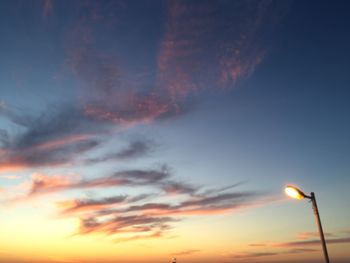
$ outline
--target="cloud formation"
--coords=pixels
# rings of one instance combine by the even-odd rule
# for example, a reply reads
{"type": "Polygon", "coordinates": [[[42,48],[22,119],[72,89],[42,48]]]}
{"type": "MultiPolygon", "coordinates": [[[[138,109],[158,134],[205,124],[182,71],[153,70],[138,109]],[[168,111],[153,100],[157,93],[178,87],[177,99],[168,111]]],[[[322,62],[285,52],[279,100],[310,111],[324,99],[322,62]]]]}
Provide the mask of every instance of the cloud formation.
{"type": "MultiPolygon", "coordinates": [[[[321,241],[317,239],[318,240],[314,240],[296,241],[292,242],[278,243],[274,244],[275,247],[295,247],[316,246],[321,245],[321,241]]],[[[333,244],[346,243],[350,243],[350,237],[344,237],[342,238],[338,238],[328,239],[326,240],[327,244],[333,244]]]]}
{"type": "Polygon", "coordinates": [[[42,174],[34,174],[32,178],[31,187],[29,192],[29,196],[36,195],[53,192],[76,189],[102,188],[120,186],[142,186],[153,185],[170,176],[169,175],[168,168],[164,166],[157,170],[153,169],[145,170],[127,170],[115,172],[113,175],[91,179],[85,179],[77,181],[73,180],[69,177],[57,176],[49,176],[42,174]]]}
{"type": "MultiPolygon", "coordinates": [[[[275,1],[274,9],[271,1],[249,1],[237,3],[233,1],[179,1],[161,3],[165,9],[164,24],[159,26],[160,35],[153,36],[151,48],[144,53],[151,54],[152,59],[144,60],[133,54],[133,49],[128,50],[126,60],[119,42],[135,41],[135,35],[120,34],[120,23],[139,22],[135,19],[127,20],[127,1],[70,1],[64,24],[59,28],[66,28],[63,41],[65,58],[64,67],[76,82],[78,98],[65,105],[53,107],[36,116],[11,108],[0,102],[0,116],[6,118],[16,127],[16,133],[9,133],[10,129],[0,129],[0,172],[32,168],[55,167],[66,165],[89,165],[118,162],[145,156],[153,150],[153,145],[143,138],[129,143],[127,147],[96,155],[103,143],[121,131],[128,131],[139,125],[148,125],[158,121],[167,120],[185,114],[193,109],[193,98],[202,91],[210,89],[232,88],[238,81],[251,74],[264,57],[266,49],[263,39],[275,25],[278,15],[285,5],[275,1]]],[[[106,175],[96,174],[93,178],[52,175],[37,173],[32,176],[27,198],[70,190],[103,189],[111,187],[131,187],[146,188],[156,192],[155,196],[144,194],[135,196],[123,195],[114,195],[101,198],[75,198],[58,202],[60,216],[79,216],[81,224],[77,234],[99,233],[116,236],[114,241],[119,242],[164,237],[175,224],[186,217],[229,213],[254,204],[259,194],[252,192],[231,191],[238,184],[217,188],[206,189],[171,177],[168,166],[157,169],[130,168],[106,175]]],[[[44,0],[40,10],[45,19],[68,2],[44,0]]],[[[193,250],[184,251],[182,255],[197,252],[193,250]]]]}
{"type": "Polygon", "coordinates": [[[137,140],[129,143],[129,145],[125,148],[115,153],[110,153],[100,157],[97,157],[83,160],[83,163],[88,165],[91,164],[95,164],[103,162],[112,161],[121,161],[135,158],[144,156],[151,152],[151,151],[154,146],[150,141],[142,140],[137,140]]]}
{"type": "MultiPolygon", "coordinates": [[[[105,120],[85,115],[82,108],[74,107],[57,107],[36,118],[32,117],[27,121],[23,121],[15,114],[9,114],[13,123],[22,127],[17,134],[10,136],[6,130],[0,129],[0,141],[1,145],[0,150],[0,172],[14,171],[29,168],[48,167],[52,167],[75,163],[78,159],[82,159],[79,163],[86,165],[90,165],[110,161],[123,161],[140,157],[146,155],[152,151],[155,146],[153,142],[145,138],[140,138],[130,142],[127,147],[114,153],[107,153],[103,156],[84,159],[82,157],[85,153],[92,152],[105,141],[115,133],[111,130],[113,126],[110,120],[105,120]]],[[[13,112],[8,109],[7,112],[13,112]]]]}
{"type": "MultiPolygon", "coordinates": [[[[243,192],[229,193],[218,193],[214,195],[204,196],[194,196],[189,193],[185,194],[185,200],[180,202],[172,196],[165,192],[156,196],[146,194],[133,197],[129,196],[115,196],[99,199],[75,199],[58,202],[59,216],[74,216],[79,215],[81,219],[81,226],[77,234],[82,235],[95,233],[107,235],[113,235],[114,242],[120,242],[161,237],[169,237],[169,230],[173,228],[176,223],[186,218],[201,215],[217,215],[231,212],[252,205],[256,200],[257,195],[254,193],[243,192]],[[168,201],[160,202],[155,201],[162,197],[168,201]]],[[[158,179],[152,180],[153,186],[161,189],[162,185],[158,183],[158,179]]]]}
{"type": "Polygon", "coordinates": [[[287,8],[287,2],[282,3],[269,1],[247,1],[243,2],[229,1],[183,1],[168,1],[168,16],[163,39],[161,43],[157,61],[158,63],[157,84],[161,89],[165,89],[173,100],[178,100],[205,89],[217,87],[233,87],[238,80],[250,75],[262,60],[267,50],[264,39],[275,26],[287,8]]]}
{"type": "MultiPolygon", "coordinates": [[[[274,256],[288,254],[299,254],[319,251],[318,247],[321,248],[321,241],[318,239],[314,239],[308,240],[308,238],[316,236],[314,232],[306,232],[301,234],[301,240],[286,242],[277,243],[275,242],[268,242],[249,244],[249,246],[254,248],[264,250],[244,253],[233,254],[229,256],[230,258],[241,259],[259,258],[260,257],[274,256]]],[[[350,243],[350,237],[346,236],[345,237],[335,238],[328,238],[326,241],[328,245],[335,244],[343,244],[350,243]]],[[[334,233],[328,233],[328,237],[337,235],[334,233]]],[[[345,232],[341,234],[346,234],[345,232]]]]}
{"type": "Polygon", "coordinates": [[[307,248],[299,248],[297,249],[292,249],[281,251],[261,252],[250,252],[239,254],[235,254],[229,257],[236,259],[251,259],[255,258],[268,257],[281,255],[294,254],[298,254],[310,252],[315,252],[319,250],[307,248]]]}
{"type": "Polygon", "coordinates": [[[188,249],[190,250],[186,250],[174,253],[171,255],[178,256],[185,256],[194,254],[199,252],[202,250],[194,249],[188,249]]]}

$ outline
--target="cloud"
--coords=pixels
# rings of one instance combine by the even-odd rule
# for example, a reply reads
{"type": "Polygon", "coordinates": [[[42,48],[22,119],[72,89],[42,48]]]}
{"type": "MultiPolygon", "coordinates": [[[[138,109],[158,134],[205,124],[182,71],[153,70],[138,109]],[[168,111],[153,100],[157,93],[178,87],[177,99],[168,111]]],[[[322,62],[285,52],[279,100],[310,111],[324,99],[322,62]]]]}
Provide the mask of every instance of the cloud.
{"type": "MultiPolygon", "coordinates": [[[[0,171],[15,170],[34,167],[55,166],[69,163],[82,154],[95,148],[101,143],[102,139],[97,137],[97,134],[106,134],[106,124],[98,122],[83,115],[81,111],[76,107],[58,108],[53,108],[42,115],[26,121],[22,126],[19,133],[8,137],[5,143],[1,149],[2,155],[0,163],[0,171]]],[[[17,125],[18,119],[10,119],[17,125]]]]}
{"type": "Polygon", "coordinates": [[[108,235],[120,233],[133,233],[159,231],[165,232],[169,228],[168,223],[170,222],[179,221],[169,217],[152,217],[141,215],[131,215],[129,216],[123,216],[115,217],[109,220],[100,221],[96,218],[92,218],[82,219],[80,227],[79,234],[85,234],[94,232],[108,234],[108,235]]]}
{"type": "Polygon", "coordinates": [[[152,149],[155,146],[150,141],[142,140],[135,140],[137,141],[130,142],[128,146],[125,148],[115,153],[110,153],[105,155],[101,157],[92,158],[83,160],[83,163],[88,164],[95,164],[103,162],[112,161],[120,161],[124,160],[131,159],[147,155],[152,149]]]}
{"type": "Polygon", "coordinates": [[[112,206],[121,205],[129,203],[133,203],[143,200],[151,196],[148,194],[143,194],[133,197],[129,197],[125,195],[114,196],[98,199],[76,199],[57,202],[57,206],[62,209],[60,213],[63,215],[73,214],[82,212],[85,213],[91,211],[95,211],[99,209],[105,209],[112,206]]]}
{"type": "MultiPolygon", "coordinates": [[[[77,81],[79,101],[53,108],[38,116],[33,116],[25,112],[14,110],[0,102],[0,115],[10,120],[19,130],[18,134],[10,134],[5,130],[0,130],[1,156],[0,171],[65,165],[74,163],[88,165],[136,158],[147,155],[153,146],[141,139],[130,143],[126,148],[95,157],[88,158],[82,154],[90,153],[101,146],[102,142],[118,130],[127,130],[141,124],[148,124],[181,116],[193,109],[193,97],[206,88],[231,87],[238,81],[252,73],[265,54],[265,48],[259,38],[267,32],[266,27],[271,27],[274,14],[269,1],[251,1],[238,4],[232,1],[167,1],[166,24],[160,42],[154,41],[154,49],[159,48],[153,58],[157,65],[146,78],[143,70],[130,70],[130,61],[123,61],[113,39],[103,37],[118,35],[119,16],[126,9],[120,1],[78,1],[71,4],[71,9],[78,10],[65,26],[70,31],[65,33],[65,63],[77,81]]],[[[76,189],[89,189],[115,187],[149,187],[158,192],[151,201],[149,195],[130,196],[114,195],[110,197],[66,200],[58,203],[60,216],[81,216],[81,224],[78,234],[99,233],[110,235],[121,234],[114,242],[120,242],[163,237],[180,218],[201,215],[217,215],[231,212],[255,204],[258,194],[251,192],[232,192],[233,185],[203,191],[201,187],[171,179],[169,169],[165,166],[159,169],[128,169],[105,176],[98,175],[94,178],[76,178],[71,176],[36,174],[32,176],[27,198],[36,197],[44,194],[76,189]],[[181,199],[175,199],[175,195],[181,195],[181,199]]],[[[45,18],[61,3],[45,0],[42,5],[45,18]]],[[[137,65],[143,68],[149,68],[149,65],[137,65]]]]}
{"type": "MultiPolygon", "coordinates": [[[[321,241],[317,239],[318,240],[311,240],[299,241],[280,243],[275,243],[274,246],[277,247],[297,247],[302,246],[300,247],[311,246],[317,246],[321,244],[321,241]]],[[[328,239],[326,241],[327,244],[333,244],[350,243],[350,237],[346,237],[342,238],[338,238],[328,239]]]]}
{"type": "Polygon", "coordinates": [[[159,182],[170,176],[167,166],[163,166],[157,170],[153,169],[145,170],[127,170],[115,172],[113,175],[91,179],[85,179],[78,181],[73,181],[68,177],[61,177],[49,176],[41,174],[39,176],[35,175],[32,177],[31,188],[28,196],[54,192],[75,189],[102,188],[108,187],[123,186],[148,186],[146,185],[154,186],[159,182]]]}
{"type": "Polygon", "coordinates": [[[9,136],[7,131],[3,129],[0,129],[0,143],[1,145],[6,147],[9,143],[9,136]]]}
{"type": "Polygon", "coordinates": [[[162,183],[161,187],[164,192],[170,195],[183,194],[193,194],[197,192],[199,188],[191,185],[180,182],[170,181],[162,183]]]}
{"type": "MultiPolygon", "coordinates": [[[[298,233],[298,238],[302,240],[306,240],[312,238],[319,237],[319,233],[317,232],[300,232],[302,233],[298,233]]],[[[332,237],[335,235],[332,233],[327,232],[323,234],[326,236],[324,237],[332,237]]]]}
{"type": "Polygon", "coordinates": [[[134,235],[129,237],[119,238],[115,239],[114,242],[117,243],[125,242],[139,240],[152,239],[164,237],[164,231],[160,230],[156,230],[149,234],[138,235],[134,235]]]}
{"type": "MultiPolygon", "coordinates": [[[[60,209],[59,216],[73,216],[77,214],[81,217],[81,225],[77,235],[95,233],[119,236],[113,242],[122,242],[160,237],[166,236],[174,224],[185,217],[191,217],[199,215],[217,215],[231,212],[240,208],[247,207],[255,202],[255,193],[229,193],[200,197],[189,194],[184,196],[185,200],[178,203],[176,199],[171,198],[166,202],[161,202],[154,201],[163,196],[141,195],[133,197],[129,196],[113,196],[109,198],[95,199],[76,199],[63,201],[58,204],[60,209]],[[153,199],[149,202],[144,202],[148,198],[153,199]],[[141,202],[138,204],[133,204],[136,202],[141,202]]],[[[161,187],[157,180],[150,180],[156,182],[155,187],[161,187]]],[[[173,197],[167,193],[163,193],[164,197],[173,197]]]]}
{"type": "Polygon", "coordinates": [[[249,244],[249,246],[254,247],[263,247],[267,245],[264,243],[252,243],[254,244],[249,244]]]}
{"type": "Polygon", "coordinates": [[[194,249],[188,249],[190,250],[186,250],[174,253],[171,255],[178,256],[185,256],[194,254],[199,252],[202,250],[194,249]]]}
{"type": "Polygon", "coordinates": [[[126,200],[127,196],[112,196],[114,197],[110,197],[97,200],[90,199],[86,199],[82,200],[78,199],[66,201],[62,201],[57,203],[59,207],[65,209],[60,213],[65,214],[70,214],[80,212],[104,208],[114,205],[123,203],[126,200]]]}
{"type": "Polygon", "coordinates": [[[161,43],[157,61],[158,63],[157,84],[160,89],[165,89],[173,100],[180,100],[191,94],[199,93],[202,89],[221,87],[231,87],[242,78],[250,75],[262,60],[267,50],[264,39],[278,23],[288,7],[288,2],[281,3],[266,1],[247,1],[243,2],[227,1],[202,1],[198,2],[180,1],[168,1],[168,16],[163,39],[161,43]]]}
{"type": "Polygon", "coordinates": [[[157,216],[185,216],[208,215],[215,215],[228,213],[246,206],[251,202],[255,195],[251,193],[232,193],[198,198],[192,197],[178,204],[164,203],[151,202],[138,205],[131,205],[126,208],[96,211],[94,215],[98,216],[115,215],[120,215],[131,212],[137,212],[157,216]]]}
{"type": "MultiPolygon", "coordinates": [[[[92,116],[87,116],[82,110],[77,107],[72,107],[62,108],[58,107],[42,115],[32,119],[26,123],[20,133],[11,138],[5,130],[0,130],[0,142],[3,146],[0,150],[1,157],[0,164],[0,172],[19,170],[27,168],[31,168],[63,165],[75,162],[77,158],[81,158],[82,154],[93,150],[114,133],[112,130],[113,126],[111,120],[92,116]]],[[[145,138],[143,138],[130,142],[128,146],[115,153],[108,153],[104,156],[86,159],[80,162],[86,165],[90,165],[107,161],[124,160],[136,158],[146,155],[154,148],[155,144],[145,138]]]]}
{"type": "MultiPolygon", "coordinates": [[[[248,246],[252,247],[264,249],[264,252],[251,252],[231,255],[230,257],[238,259],[246,259],[258,257],[273,256],[277,255],[306,253],[320,251],[314,248],[309,248],[316,246],[321,248],[321,242],[318,238],[317,240],[307,240],[278,243],[270,242],[251,244],[248,246]]],[[[333,244],[341,244],[350,243],[350,237],[339,238],[327,239],[326,242],[328,245],[333,244]]],[[[301,237],[307,236],[307,238],[314,236],[314,232],[305,232],[306,234],[301,237]]],[[[329,233],[329,236],[333,236],[333,233],[329,233]]]]}
{"type": "Polygon", "coordinates": [[[233,255],[232,258],[239,259],[252,258],[256,258],[270,256],[274,256],[280,254],[276,252],[249,252],[251,253],[239,254],[233,255]]]}
{"type": "Polygon", "coordinates": [[[249,252],[240,254],[236,254],[229,256],[230,258],[239,259],[250,259],[255,258],[268,257],[280,255],[297,254],[311,252],[315,252],[319,250],[314,249],[304,248],[300,248],[298,249],[292,249],[280,251],[260,252],[249,252]]]}
{"type": "Polygon", "coordinates": [[[74,143],[69,144],[67,143],[61,144],[62,140],[58,143],[54,141],[49,143],[42,144],[35,147],[22,149],[12,149],[8,148],[3,150],[2,158],[0,162],[0,172],[14,171],[23,169],[27,168],[46,167],[50,166],[51,167],[67,164],[72,162],[76,158],[82,154],[95,148],[100,144],[100,141],[93,139],[87,139],[85,140],[81,140],[74,143]]]}

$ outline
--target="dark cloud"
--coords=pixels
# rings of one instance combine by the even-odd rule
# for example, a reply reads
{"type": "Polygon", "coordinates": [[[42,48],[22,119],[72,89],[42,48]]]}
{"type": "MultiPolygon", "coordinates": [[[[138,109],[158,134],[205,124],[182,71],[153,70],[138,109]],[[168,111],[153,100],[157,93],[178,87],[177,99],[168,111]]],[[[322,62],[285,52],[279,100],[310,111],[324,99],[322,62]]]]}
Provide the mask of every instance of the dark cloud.
{"type": "Polygon", "coordinates": [[[199,198],[195,197],[190,197],[189,199],[178,204],[162,203],[152,202],[139,205],[131,205],[127,208],[121,209],[100,210],[96,211],[96,215],[102,216],[103,215],[110,215],[112,214],[117,215],[126,213],[131,212],[146,212],[155,215],[184,216],[199,215],[206,214],[208,215],[213,214],[217,214],[226,213],[233,210],[238,208],[243,207],[249,203],[255,196],[255,194],[249,193],[233,193],[229,194],[203,197],[199,198]]]}
{"type": "Polygon", "coordinates": [[[36,195],[45,193],[74,189],[101,188],[119,186],[152,186],[156,185],[161,181],[169,177],[170,175],[167,166],[161,166],[163,167],[157,170],[153,169],[147,170],[129,170],[119,171],[110,176],[96,178],[94,179],[85,179],[78,181],[72,181],[68,178],[61,177],[59,178],[42,175],[39,177],[32,177],[32,183],[29,195],[36,195]]]}
{"type": "Polygon", "coordinates": [[[245,183],[246,183],[246,181],[242,181],[240,182],[226,186],[218,188],[216,188],[208,189],[203,192],[203,195],[208,195],[210,194],[223,192],[242,185],[245,183]]]}
{"type": "Polygon", "coordinates": [[[170,195],[181,194],[195,194],[199,189],[199,187],[197,187],[181,182],[169,181],[161,184],[161,187],[164,192],[170,195]]]}
{"type": "Polygon", "coordinates": [[[169,217],[151,217],[144,215],[131,215],[129,216],[125,216],[115,217],[111,219],[107,220],[101,221],[95,218],[90,218],[81,220],[81,224],[79,234],[85,234],[93,232],[98,232],[107,234],[111,235],[112,234],[123,233],[127,232],[128,233],[148,232],[156,230],[160,230],[164,231],[169,228],[168,223],[178,221],[173,218],[169,217]]]}
{"type": "MultiPolygon", "coordinates": [[[[0,130],[0,142],[3,146],[1,149],[4,155],[0,162],[0,171],[13,167],[13,169],[22,169],[28,167],[55,166],[73,162],[84,152],[92,150],[111,135],[112,123],[110,119],[101,118],[94,116],[90,116],[77,107],[71,107],[67,106],[66,108],[54,108],[42,115],[32,120],[25,125],[19,134],[11,138],[5,130],[0,130]]],[[[141,138],[140,139],[130,142],[128,146],[115,153],[108,153],[103,156],[83,160],[82,163],[86,165],[99,163],[109,161],[123,160],[141,157],[148,154],[154,149],[155,145],[152,141],[141,138]]]]}
{"type": "Polygon", "coordinates": [[[48,147],[41,145],[44,147],[36,147],[18,150],[17,149],[3,148],[3,152],[2,157],[0,161],[0,172],[23,169],[27,168],[46,167],[52,167],[67,164],[72,162],[76,158],[83,153],[87,152],[95,148],[100,145],[100,141],[93,139],[86,139],[84,140],[78,140],[74,143],[70,144],[62,142],[56,142],[58,143],[52,142],[52,147],[47,144],[48,147]]]}
{"type": "Polygon", "coordinates": [[[50,142],[59,140],[76,135],[87,134],[91,134],[104,131],[102,123],[98,124],[95,120],[84,115],[81,109],[75,106],[63,106],[61,107],[53,107],[33,120],[31,122],[26,128],[24,132],[17,136],[15,138],[12,145],[11,145],[13,149],[21,150],[30,148],[50,142]]]}
{"type": "Polygon", "coordinates": [[[144,156],[151,152],[154,146],[154,144],[149,141],[143,140],[139,140],[131,142],[130,142],[128,146],[125,148],[115,153],[113,153],[107,154],[101,157],[87,159],[83,161],[83,163],[88,164],[95,164],[103,162],[112,161],[119,161],[124,160],[131,159],[144,156]]]}
{"type": "MultiPolygon", "coordinates": [[[[131,170],[118,172],[111,176],[88,180],[81,180],[77,182],[67,181],[61,183],[59,178],[51,178],[51,181],[44,182],[48,177],[33,185],[31,193],[33,194],[44,191],[54,191],[78,188],[121,186],[150,186],[156,189],[163,190],[158,195],[143,194],[135,196],[115,196],[98,199],[76,199],[63,201],[58,203],[60,210],[60,216],[74,216],[75,213],[81,215],[81,228],[77,234],[102,233],[109,235],[124,233],[133,234],[126,237],[118,237],[115,241],[120,242],[160,237],[172,227],[181,218],[202,215],[217,215],[232,212],[232,211],[252,205],[259,195],[252,192],[235,192],[200,195],[192,194],[198,190],[194,188],[190,190],[183,191],[183,200],[179,202],[178,200],[173,199],[169,192],[164,191],[164,183],[170,183],[169,175],[167,166],[159,170],[131,170]],[[159,202],[159,198],[164,198],[164,202],[159,202]]],[[[184,189],[175,184],[176,188],[184,189]]]]}
{"type": "Polygon", "coordinates": [[[98,134],[105,134],[106,130],[106,123],[97,123],[97,121],[83,115],[81,111],[76,107],[67,107],[63,108],[53,107],[45,113],[35,118],[30,119],[19,131],[19,133],[14,135],[7,139],[7,143],[3,146],[2,150],[4,154],[0,162],[0,171],[11,169],[21,169],[34,167],[55,166],[72,162],[78,156],[95,148],[101,143],[102,139],[95,136],[98,134]]]}
{"type": "Polygon", "coordinates": [[[3,129],[0,129],[0,143],[2,147],[7,147],[9,144],[9,135],[7,131],[3,129]]]}
{"type": "Polygon", "coordinates": [[[126,201],[127,197],[128,196],[114,196],[112,197],[104,198],[96,200],[97,199],[78,199],[66,201],[59,202],[58,205],[65,209],[60,213],[65,214],[70,214],[83,211],[88,211],[92,209],[96,209],[99,208],[99,209],[113,205],[120,204],[126,201]]]}
{"type": "Polygon", "coordinates": [[[155,197],[153,196],[153,202],[144,202],[146,198],[152,198],[152,196],[148,195],[132,197],[127,197],[119,196],[110,198],[98,199],[91,199],[67,201],[60,203],[67,206],[60,213],[61,216],[69,216],[78,212],[81,217],[81,226],[78,234],[98,233],[107,235],[132,234],[126,237],[119,237],[114,240],[116,242],[122,242],[143,239],[162,237],[172,228],[174,224],[185,217],[189,217],[199,215],[215,215],[232,212],[236,209],[249,206],[254,202],[255,195],[251,193],[230,193],[213,196],[197,197],[188,194],[186,200],[177,204],[172,201],[162,203],[155,201],[155,197]],[[135,204],[133,203],[141,200],[141,204],[135,204]]]}
{"type": "Polygon", "coordinates": [[[129,197],[125,195],[122,195],[104,198],[98,199],[77,199],[58,202],[58,206],[62,209],[61,214],[65,215],[70,214],[74,214],[74,213],[94,211],[98,209],[103,209],[107,207],[125,204],[129,204],[143,200],[151,196],[148,194],[144,194],[133,197],[129,197]]]}
{"type": "Polygon", "coordinates": [[[232,205],[236,203],[240,203],[245,200],[245,198],[254,196],[256,195],[255,193],[245,192],[238,192],[236,193],[226,193],[209,196],[205,196],[198,198],[192,198],[192,200],[186,201],[182,203],[182,206],[188,207],[197,206],[209,206],[211,205],[220,203],[222,205],[232,205]],[[233,204],[232,201],[237,201],[233,204]]]}

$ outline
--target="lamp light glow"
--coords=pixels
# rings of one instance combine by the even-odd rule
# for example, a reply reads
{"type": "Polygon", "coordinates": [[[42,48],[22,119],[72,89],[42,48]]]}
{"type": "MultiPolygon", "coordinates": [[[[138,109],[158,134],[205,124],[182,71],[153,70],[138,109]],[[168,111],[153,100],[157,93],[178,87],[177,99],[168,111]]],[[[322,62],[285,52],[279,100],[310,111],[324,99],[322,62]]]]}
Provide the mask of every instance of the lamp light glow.
{"type": "Polygon", "coordinates": [[[301,200],[305,198],[305,194],[299,189],[293,186],[288,185],[285,189],[285,193],[290,197],[296,199],[301,200]]]}

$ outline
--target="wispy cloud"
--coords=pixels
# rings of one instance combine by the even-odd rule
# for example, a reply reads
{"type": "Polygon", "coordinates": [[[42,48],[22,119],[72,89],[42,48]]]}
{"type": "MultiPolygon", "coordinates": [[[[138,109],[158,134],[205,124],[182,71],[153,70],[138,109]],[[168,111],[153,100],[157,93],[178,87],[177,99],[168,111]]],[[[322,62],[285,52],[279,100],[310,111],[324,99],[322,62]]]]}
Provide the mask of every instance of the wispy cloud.
{"type": "MultiPolygon", "coordinates": [[[[18,133],[10,133],[5,129],[0,129],[0,172],[30,168],[53,167],[70,164],[91,165],[137,158],[149,154],[155,146],[144,138],[130,142],[125,148],[109,151],[101,155],[94,155],[95,151],[118,130],[127,130],[141,124],[147,124],[180,116],[193,109],[192,97],[207,88],[232,87],[236,82],[252,73],[263,57],[266,50],[260,38],[274,26],[274,18],[279,8],[272,9],[270,1],[252,1],[237,3],[230,1],[180,1],[166,1],[165,23],[163,35],[158,43],[154,40],[154,58],[156,65],[148,79],[142,70],[130,71],[128,63],[120,59],[120,50],[107,47],[114,46],[113,39],[109,39],[107,44],[101,35],[117,35],[118,25],[127,4],[119,1],[72,1],[71,7],[79,11],[67,21],[64,44],[65,65],[77,82],[79,99],[68,104],[54,107],[34,117],[28,112],[14,110],[0,101],[0,115],[8,119],[18,129],[18,133]]],[[[105,175],[97,174],[92,178],[36,173],[32,176],[26,198],[39,197],[45,194],[70,190],[103,189],[110,187],[148,187],[158,194],[152,198],[147,194],[135,196],[114,195],[101,198],[76,198],[58,202],[60,216],[80,216],[81,225],[77,234],[99,233],[118,236],[113,241],[118,242],[164,237],[177,222],[187,217],[202,215],[216,215],[230,213],[257,203],[259,194],[254,192],[232,191],[238,184],[208,189],[175,179],[171,175],[168,166],[155,169],[128,169],[105,175]]],[[[45,19],[61,5],[60,1],[43,0],[40,11],[45,19]]],[[[183,255],[198,252],[196,249],[177,253],[183,255]]],[[[150,65],[140,65],[146,68],[150,65]]]]}
{"type": "Polygon", "coordinates": [[[71,200],[61,201],[57,203],[59,209],[62,209],[60,213],[63,215],[73,214],[80,213],[93,212],[99,209],[105,209],[112,206],[115,207],[119,205],[128,204],[141,201],[150,197],[150,194],[143,194],[133,197],[129,197],[125,195],[114,196],[98,199],[77,199],[71,200]]]}
{"type": "Polygon", "coordinates": [[[58,108],[37,118],[34,118],[23,127],[22,132],[14,136],[10,137],[6,130],[0,130],[0,143],[2,143],[0,150],[1,159],[0,162],[0,172],[13,171],[28,168],[32,168],[63,165],[74,163],[78,159],[82,159],[80,163],[87,165],[110,161],[119,161],[136,158],[147,155],[154,149],[156,144],[150,140],[142,138],[129,142],[128,146],[114,153],[107,153],[103,156],[85,159],[80,158],[84,153],[92,151],[111,135],[111,125],[110,120],[97,119],[87,116],[78,108],[73,107],[68,109],[64,109],[58,108]]]}
{"type": "MultiPolygon", "coordinates": [[[[225,193],[207,196],[194,196],[189,193],[185,194],[185,201],[179,202],[164,192],[163,198],[167,197],[168,201],[164,202],[160,202],[154,201],[163,195],[157,196],[143,195],[134,197],[128,196],[117,196],[99,199],[66,200],[58,203],[59,209],[59,216],[73,216],[77,214],[81,217],[81,226],[77,234],[85,234],[96,233],[110,235],[118,235],[113,241],[120,242],[168,236],[169,230],[180,220],[184,220],[185,217],[191,217],[199,215],[217,215],[225,213],[229,213],[242,208],[248,207],[256,202],[256,194],[246,192],[236,193],[225,193]],[[147,203],[146,199],[152,199],[147,203]]],[[[161,189],[161,184],[158,184],[158,180],[152,180],[153,185],[161,189]]]]}
{"type": "Polygon", "coordinates": [[[168,167],[164,166],[157,170],[153,169],[145,170],[127,170],[115,172],[113,175],[109,176],[92,179],[85,179],[77,181],[70,180],[70,177],[59,177],[43,175],[43,174],[33,176],[30,189],[29,196],[42,194],[45,193],[55,192],[73,189],[103,188],[109,187],[122,186],[137,186],[154,185],[166,178],[170,176],[167,168],[168,167]]]}
{"type": "MultiPolygon", "coordinates": [[[[277,243],[275,242],[265,242],[249,244],[249,247],[256,249],[257,251],[242,253],[236,253],[229,256],[229,257],[237,259],[244,259],[264,257],[281,255],[288,254],[299,254],[313,252],[318,251],[321,246],[321,241],[318,239],[313,239],[309,240],[310,237],[314,237],[317,233],[311,232],[304,232],[299,236],[307,240],[301,240],[286,242],[277,243]],[[258,251],[262,249],[264,251],[258,251]]],[[[339,238],[328,238],[326,241],[328,245],[335,244],[343,244],[350,243],[350,237],[347,236],[339,238]]],[[[335,236],[335,233],[328,233],[328,237],[335,236]]]]}
{"type": "Polygon", "coordinates": [[[125,148],[115,153],[110,153],[100,157],[92,158],[83,160],[84,165],[85,164],[95,164],[103,162],[112,161],[121,161],[135,158],[144,156],[151,152],[154,146],[154,144],[149,141],[143,140],[137,140],[129,143],[129,145],[125,148]]]}
{"type": "Polygon", "coordinates": [[[307,248],[300,248],[296,249],[292,249],[280,251],[260,252],[250,252],[238,254],[234,254],[228,257],[236,259],[240,259],[244,260],[245,259],[249,259],[265,257],[269,257],[281,255],[292,254],[300,254],[302,253],[315,252],[319,250],[307,248]]]}
{"type": "Polygon", "coordinates": [[[168,194],[170,195],[183,194],[195,194],[199,189],[199,187],[197,187],[181,182],[169,181],[161,184],[161,188],[168,194]]]}
{"type": "Polygon", "coordinates": [[[178,221],[173,218],[169,217],[151,217],[144,215],[132,215],[126,216],[115,217],[109,220],[102,221],[98,221],[94,218],[82,219],[79,234],[85,234],[94,232],[108,234],[124,233],[126,232],[130,233],[151,232],[159,230],[162,231],[169,229],[168,223],[178,221]]]}
{"type": "MultiPolygon", "coordinates": [[[[319,233],[315,232],[300,232],[302,233],[298,233],[298,238],[302,240],[306,240],[312,238],[319,237],[319,233]]],[[[334,237],[334,233],[327,232],[323,234],[326,236],[327,237],[334,237]]]]}
{"type": "MultiPolygon", "coordinates": [[[[280,243],[276,243],[272,246],[279,247],[299,247],[312,246],[317,246],[321,244],[321,241],[317,239],[318,240],[311,240],[299,241],[280,243]]],[[[326,240],[327,244],[333,244],[346,243],[350,243],[350,237],[345,237],[343,238],[338,238],[328,239],[326,240]]]]}
{"type": "Polygon", "coordinates": [[[191,255],[197,253],[198,253],[202,250],[196,249],[187,249],[189,250],[185,250],[171,254],[174,256],[184,256],[191,255]]]}
{"type": "Polygon", "coordinates": [[[198,2],[180,1],[168,1],[168,20],[158,56],[158,86],[167,91],[173,100],[178,100],[203,89],[215,87],[232,87],[240,79],[250,75],[262,60],[267,49],[264,43],[264,38],[276,25],[287,7],[287,2],[281,3],[266,1],[247,1],[243,2],[223,1],[202,1],[198,2]]]}

